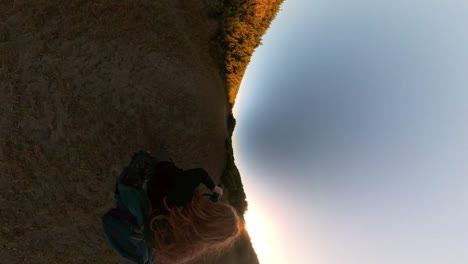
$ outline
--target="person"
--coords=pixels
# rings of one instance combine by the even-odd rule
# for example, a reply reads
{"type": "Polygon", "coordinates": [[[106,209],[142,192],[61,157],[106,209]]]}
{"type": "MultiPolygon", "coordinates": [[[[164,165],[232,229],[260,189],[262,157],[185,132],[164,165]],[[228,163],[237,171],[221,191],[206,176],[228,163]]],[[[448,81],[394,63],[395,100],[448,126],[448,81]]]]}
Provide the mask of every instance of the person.
{"type": "Polygon", "coordinates": [[[153,211],[149,223],[149,227],[153,235],[152,245],[155,250],[155,258],[158,263],[187,263],[204,256],[219,253],[230,247],[240,235],[242,229],[239,217],[235,209],[226,203],[214,202],[204,198],[197,189],[200,184],[204,185],[216,195],[223,196],[223,190],[220,186],[216,186],[212,179],[203,168],[195,168],[187,170],[183,170],[177,167],[172,160],[162,159],[154,167],[154,173],[146,184],[147,194],[153,211]]]}
{"type": "Polygon", "coordinates": [[[133,154],[131,163],[123,171],[117,181],[115,195],[117,207],[112,209],[103,216],[104,233],[114,249],[123,257],[136,263],[172,264],[187,263],[194,261],[200,257],[219,253],[229,248],[239,237],[242,231],[241,221],[235,209],[227,203],[211,201],[202,196],[198,189],[199,184],[205,185],[217,198],[223,196],[223,190],[220,186],[216,186],[211,178],[203,168],[196,168],[185,170],[178,168],[163,150],[153,157],[148,151],[141,151],[133,154]]]}

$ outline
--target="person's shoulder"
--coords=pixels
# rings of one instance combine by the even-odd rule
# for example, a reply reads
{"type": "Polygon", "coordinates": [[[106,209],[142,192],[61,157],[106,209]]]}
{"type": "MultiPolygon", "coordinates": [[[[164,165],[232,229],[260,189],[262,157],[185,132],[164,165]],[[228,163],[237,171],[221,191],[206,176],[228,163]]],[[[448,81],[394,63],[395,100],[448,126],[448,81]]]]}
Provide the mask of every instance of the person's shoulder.
{"type": "Polygon", "coordinates": [[[180,175],[187,176],[192,176],[192,177],[196,176],[200,176],[207,175],[207,171],[205,169],[201,168],[191,168],[193,169],[184,170],[179,173],[180,175]]]}

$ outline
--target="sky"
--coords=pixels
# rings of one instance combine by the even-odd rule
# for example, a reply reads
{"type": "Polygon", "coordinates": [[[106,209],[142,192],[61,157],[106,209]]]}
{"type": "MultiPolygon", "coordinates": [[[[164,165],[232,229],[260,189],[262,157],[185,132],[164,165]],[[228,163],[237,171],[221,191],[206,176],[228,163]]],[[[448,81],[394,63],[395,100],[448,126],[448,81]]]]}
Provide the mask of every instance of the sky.
{"type": "Polygon", "coordinates": [[[387,1],[287,0],[254,54],[243,80],[234,110],[237,123],[234,135],[234,147],[236,163],[241,173],[249,205],[246,217],[253,244],[261,264],[468,264],[468,28],[468,1],[399,0],[387,1]]]}

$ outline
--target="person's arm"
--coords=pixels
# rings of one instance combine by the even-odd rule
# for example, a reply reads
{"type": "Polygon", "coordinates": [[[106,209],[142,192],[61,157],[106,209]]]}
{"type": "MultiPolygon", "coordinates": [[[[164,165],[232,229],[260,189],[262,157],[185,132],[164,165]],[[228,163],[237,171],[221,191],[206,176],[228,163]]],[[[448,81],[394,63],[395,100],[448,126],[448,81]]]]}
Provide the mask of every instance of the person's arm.
{"type": "Polygon", "coordinates": [[[203,183],[209,190],[213,190],[216,186],[213,180],[203,168],[195,168],[185,171],[184,172],[184,177],[191,179],[193,188],[197,186],[201,183],[203,183]]]}
{"type": "Polygon", "coordinates": [[[198,168],[200,169],[195,169],[200,171],[198,173],[200,176],[200,182],[202,183],[214,193],[216,193],[220,196],[224,195],[223,194],[223,189],[218,186],[217,187],[212,179],[204,169],[198,168]]]}
{"type": "Polygon", "coordinates": [[[132,187],[124,184],[119,184],[118,186],[120,193],[120,200],[123,206],[124,206],[136,217],[138,226],[143,227],[146,218],[149,212],[149,203],[146,198],[143,192],[132,187]]]}
{"type": "Polygon", "coordinates": [[[204,184],[209,190],[213,190],[216,186],[213,180],[212,179],[205,170],[200,168],[201,172],[199,173],[200,175],[200,182],[204,184]]]}
{"type": "Polygon", "coordinates": [[[222,195],[222,189],[220,193],[219,190],[220,188],[216,186],[212,179],[204,169],[200,168],[196,168],[184,171],[176,175],[174,179],[174,183],[168,197],[170,201],[177,205],[183,205],[189,202],[192,198],[194,192],[198,185],[202,183],[209,189],[213,192],[216,192],[220,195],[222,195]]]}

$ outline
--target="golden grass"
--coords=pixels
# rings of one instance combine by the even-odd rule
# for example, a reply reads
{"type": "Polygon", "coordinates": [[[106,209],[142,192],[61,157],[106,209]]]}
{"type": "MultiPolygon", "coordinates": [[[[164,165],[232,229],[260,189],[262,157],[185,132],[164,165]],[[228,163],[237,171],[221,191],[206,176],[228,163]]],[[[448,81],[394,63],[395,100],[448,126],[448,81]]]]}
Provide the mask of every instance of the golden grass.
{"type": "Polygon", "coordinates": [[[244,74],[254,50],[261,44],[261,39],[269,27],[272,20],[276,17],[281,5],[284,0],[249,0],[245,1],[239,0],[227,0],[223,10],[224,26],[224,40],[222,45],[224,50],[225,58],[225,76],[228,89],[229,103],[234,105],[237,94],[244,74]]]}

